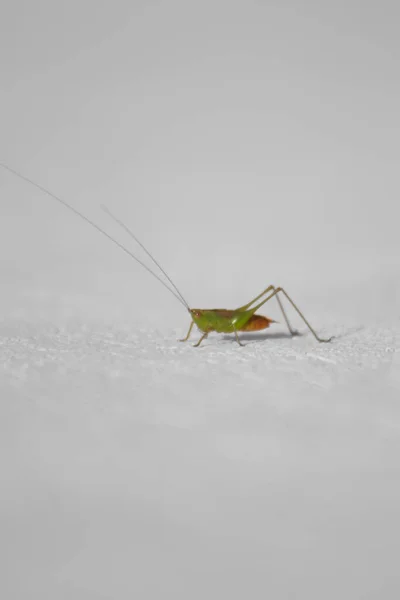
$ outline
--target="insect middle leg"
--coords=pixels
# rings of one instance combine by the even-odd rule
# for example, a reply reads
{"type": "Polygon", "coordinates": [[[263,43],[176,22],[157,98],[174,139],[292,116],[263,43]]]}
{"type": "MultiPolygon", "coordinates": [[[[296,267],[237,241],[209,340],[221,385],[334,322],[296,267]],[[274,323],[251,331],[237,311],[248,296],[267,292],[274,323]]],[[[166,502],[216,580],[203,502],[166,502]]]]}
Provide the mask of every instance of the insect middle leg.
{"type": "Polygon", "coordinates": [[[199,341],[197,343],[192,346],[196,347],[199,347],[202,341],[207,338],[208,334],[208,332],[205,332],[201,337],[199,341]]]}
{"type": "Polygon", "coordinates": [[[243,347],[245,345],[241,343],[237,332],[235,328],[234,334],[235,333],[236,340],[239,345],[243,347]]]}

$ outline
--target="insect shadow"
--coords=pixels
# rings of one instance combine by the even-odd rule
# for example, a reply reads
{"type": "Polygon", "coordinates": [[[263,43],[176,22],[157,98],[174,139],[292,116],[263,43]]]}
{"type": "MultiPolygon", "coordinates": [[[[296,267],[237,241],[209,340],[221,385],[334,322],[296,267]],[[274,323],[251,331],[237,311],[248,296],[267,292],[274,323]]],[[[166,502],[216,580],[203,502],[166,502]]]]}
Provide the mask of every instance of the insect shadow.
{"type": "MultiPolygon", "coordinates": [[[[302,337],[306,335],[304,333],[296,332],[292,334],[288,332],[274,332],[272,333],[254,334],[248,333],[242,334],[240,337],[241,341],[255,342],[259,342],[264,341],[271,339],[272,340],[291,339],[294,337],[302,337]]],[[[222,339],[226,341],[232,339],[230,335],[224,335],[222,339]]]]}

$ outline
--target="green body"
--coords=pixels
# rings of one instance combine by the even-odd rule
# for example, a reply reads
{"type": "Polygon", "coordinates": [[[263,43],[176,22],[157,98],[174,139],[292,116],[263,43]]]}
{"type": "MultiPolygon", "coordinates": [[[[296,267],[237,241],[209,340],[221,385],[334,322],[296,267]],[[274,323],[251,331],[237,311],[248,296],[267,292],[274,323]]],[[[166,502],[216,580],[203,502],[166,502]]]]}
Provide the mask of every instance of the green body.
{"type": "Polygon", "coordinates": [[[209,333],[209,332],[214,331],[218,333],[233,333],[236,331],[243,331],[255,312],[255,309],[249,310],[244,310],[238,309],[234,310],[218,309],[191,309],[190,313],[194,322],[201,331],[209,333]]]}
{"type": "Polygon", "coordinates": [[[256,331],[267,328],[274,321],[266,317],[255,314],[257,309],[266,302],[265,300],[252,308],[248,308],[254,303],[263,295],[265,295],[265,290],[264,293],[259,295],[249,303],[243,306],[233,310],[221,309],[188,309],[192,319],[187,336],[182,341],[186,341],[189,337],[194,323],[203,334],[196,346],[200,345],[202,341],[210,332],[214,331],[218,333],[234,333],[237,341],[241,345],[238,336],[238,332],[243,331],[256,331]]]}

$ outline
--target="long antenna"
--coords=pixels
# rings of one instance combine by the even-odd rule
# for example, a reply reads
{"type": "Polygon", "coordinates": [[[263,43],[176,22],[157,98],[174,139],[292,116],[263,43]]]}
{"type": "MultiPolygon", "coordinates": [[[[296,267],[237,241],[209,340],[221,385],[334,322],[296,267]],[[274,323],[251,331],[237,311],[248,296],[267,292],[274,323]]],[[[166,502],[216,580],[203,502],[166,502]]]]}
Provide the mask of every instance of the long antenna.
{"type": "Polygon", "coordinates": [[[22,180],[32,185],[52,198],[60,203],[66,208],[82,219],[106,237],[137,262],[164,286],[170,293],[174,295],[181,304],[185,306],[186,309],[189,309],[189,306],[184,299],[179,296],[155,273],[144,263],[114,238],[67,202],[54,194],[49,190],[13,169],[0,162],[0,166],[22,180]]]}
{"type": "Polygon", "coordinates": [[[164,275],[171,284],[183,301],[188,308],[188,304],[187,302],[175,284],[169,276],[157,261],[154,257],[146,248],[129,228],[118,218],[111,213],[107,206],[101,204],[101,208],[106,214],[126,231],[145,252],[149,257],[152,261],[164,275]]]}

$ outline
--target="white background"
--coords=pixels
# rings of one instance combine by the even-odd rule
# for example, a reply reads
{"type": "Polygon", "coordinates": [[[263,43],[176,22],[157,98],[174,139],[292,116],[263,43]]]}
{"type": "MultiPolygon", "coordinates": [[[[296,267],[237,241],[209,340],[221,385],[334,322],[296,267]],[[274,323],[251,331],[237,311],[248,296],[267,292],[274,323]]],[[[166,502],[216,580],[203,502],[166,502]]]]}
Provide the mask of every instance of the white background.
{"type": "MultiPolygon", "coordinates": [[[[180,305],[140,267],[57,203],[4,170],[0,170],[1,369],[0,380],[4,486],[0,502],[6,571],[1,584],[6,598],[282,598],[397,598],[399,431],[399,343],[400,245],[398,233],[400,94],[397,2],[312,2],[5,2],[0,23],[0,160],[55,192],[129,245],[130,241],[98,208],[104,202],[125,221],[160,260],[192,306],[233,308],[248,301],[270,283],[285,286],[319,333],[338,336],[330,346],[319,346],[309,334],[291,340],[279,324],[269,333],[243,337],[248,347],[241,350],[229,337],[213,336],[198,350],[175,341],[186,332],[190,320],[180,305]]],[[[281,321],[275,302],[261,311],[281,321]]]]}

